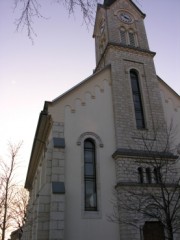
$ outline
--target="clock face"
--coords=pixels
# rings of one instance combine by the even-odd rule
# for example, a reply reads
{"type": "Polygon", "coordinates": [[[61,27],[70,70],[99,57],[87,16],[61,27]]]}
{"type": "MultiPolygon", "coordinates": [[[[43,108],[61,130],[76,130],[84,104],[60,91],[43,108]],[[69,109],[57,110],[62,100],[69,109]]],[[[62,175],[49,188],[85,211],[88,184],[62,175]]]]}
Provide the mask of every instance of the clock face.
{"type": "Polygon", "coordinates": [[[133,19],[131,15],[125,12],[121,12],[119,16],[121,21],[126,22],[124,23],[129,23],[129,24],[133,22],[133,19]]]}

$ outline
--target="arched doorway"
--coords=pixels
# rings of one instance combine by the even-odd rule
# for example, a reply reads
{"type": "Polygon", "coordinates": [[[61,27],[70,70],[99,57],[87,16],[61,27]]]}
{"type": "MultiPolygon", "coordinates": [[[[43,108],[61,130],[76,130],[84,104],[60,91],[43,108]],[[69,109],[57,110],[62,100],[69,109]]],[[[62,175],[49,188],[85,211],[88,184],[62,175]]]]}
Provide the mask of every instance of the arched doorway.
{"type": "Polygon", "coordinates": [[[143,234],[144,240],[165,240],[164,232],[164,228],[162,223],[161,222],[153,221],[149,221],[145,222],[145,223],[143,227],[143,234]]]}

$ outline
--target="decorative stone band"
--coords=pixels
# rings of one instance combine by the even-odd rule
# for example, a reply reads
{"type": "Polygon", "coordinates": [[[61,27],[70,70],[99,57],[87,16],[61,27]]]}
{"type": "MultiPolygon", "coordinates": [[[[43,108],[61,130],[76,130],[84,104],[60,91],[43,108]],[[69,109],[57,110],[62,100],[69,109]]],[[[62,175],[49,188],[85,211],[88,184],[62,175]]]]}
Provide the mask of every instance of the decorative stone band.
{"type": "Polygon", "coordinates": [[[165,159],[174,160],[178,158],[179,157],[170,152],[166,152],[150,151],[139,150],[133,149],[129,149],[119,148],[113,153],[112,157],[115,159],[116,159],[123,156],[130,157],[150,158],[154,158],[165,159]]]}
{"type": "MultiPolygon", "coordinates": [[[[143,183],[127,182],[119,182],[115,185],[115,189],[118,189],[120,186],[120,188],[125,187],[129,188],[130,187],[139,187],[143,188],[141,187],[148,188],[159,188],[161,184],[155,183],[157,184],[153,183],[149,184],[150,183],[143,183]]],[[[166,187],[169,188],[173,188],[175,187],[180,189],[180,188],[179,184],[178,186],[177,183],[166,183],[166,187]]]]}

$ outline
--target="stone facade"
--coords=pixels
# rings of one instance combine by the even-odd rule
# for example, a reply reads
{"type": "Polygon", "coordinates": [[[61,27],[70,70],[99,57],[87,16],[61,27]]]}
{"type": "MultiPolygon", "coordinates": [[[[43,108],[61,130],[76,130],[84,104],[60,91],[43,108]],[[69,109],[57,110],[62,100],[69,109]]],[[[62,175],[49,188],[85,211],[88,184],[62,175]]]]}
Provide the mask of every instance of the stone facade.
{"type": "Polygon", "coordinates": [[[65,204],[64,191],[59,190],[58,188],[64,185],[64,179],[65,169],[64,171],[65,162],[64,145],[62,144],[57,145],[54,140],[61,139],[62,141],[64,134],[64,127],[62,123],[54,122],[51,126],[51,132],[41,155],[39,165],[35,175],[31,191],[30,192],[30,199],[28,209],[28,219],[27,224],[24,229],[24,239],[50,239],[54,240],[59,239],[64,239],[64,214],[65,204]],[[55,185],[55,190],[52,189],[55,185]]]}
{"type": "MultiPolygon", "coordinates": [[[[153,59],[155,53],[149,50],[148,42],[143,22],[145,15],[131,0],[108,0],[102,5],[98,5],[94,31],[96,50],[96,67],[94,74],[63,95],[50,102],[45,102],[44,108],[40,115],[33,146],[30,161],[25,187],[30,190],[30,199],[27,214],[27,222],[24,228],[23,240],[88,240],[92,239],[115,240],[143,240],[143,227],[148,219],[132,212],[127,212],[121,207],[116,216],[128,217],[136,222],[141,219],[136,227],[122,223],[117,225],[108,220],[115,208],[111,201],[114,197],[114,189],[116,189],[118,202],[120,198],[126,201],[126,191],[153,191],[158,193],[159,189],[157,182],[157,164],[161,164],[162,171],[166,171],[164,163],[176,161],[177,157],[166,149],[167,132],[165,130],[173,116],[172,111],[167,104],[168,98],[173,98],[176,106],[175,122],[178,127],[178,134],[180,133],[179,124],[179,116],[180,98],[156,76],[153,59]],[[85,207],[85,180],[84,143],[85,139],[91,139],[95,145],[96,175],[96,184],[95,188],[97,201],[97,210],[87,211],[85,207]],[[143,116],[145,125],[141,129],[137,127],[134,97],[132,93],[131,76],[131,70],[137,72],[141,96],[143,116]],[[125,20],[120,19],[125,14],[125,20]],[[124,21],[130,19],[129,23],[124,21]]],[[[174,169],[168,173],[167,179],[170,185],[172,177],[177,176],[178,172],[174,169]]],[[[179,134],[174,145],[179,143],[179,134]]]]}

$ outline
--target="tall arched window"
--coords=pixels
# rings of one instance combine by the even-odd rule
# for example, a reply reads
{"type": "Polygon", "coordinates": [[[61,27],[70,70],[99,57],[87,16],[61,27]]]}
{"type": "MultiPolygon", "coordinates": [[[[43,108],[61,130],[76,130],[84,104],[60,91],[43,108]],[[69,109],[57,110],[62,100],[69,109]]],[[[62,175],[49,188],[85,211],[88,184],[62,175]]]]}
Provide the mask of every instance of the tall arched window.
{"type": "Polygon", "coordinates": [[[85,211],[96,211],[97,209],[97,196],[96,177],[96,153],[95,144],[93,140],[89,138],[84,141],[84,184],[85,190],[84,188],[85,198],[85,211]]]}
{"type": "Polygon", "coordinates": [[[145,128],[145,123],[143,110],[141,96],[139,84],[139,81],[137,72],[135,70],[131,70],[130,72],[130,76],[131,82],[132,91],[134,106],[136,122],[136,125],[138,129],[142,129],[145,128]]]}

